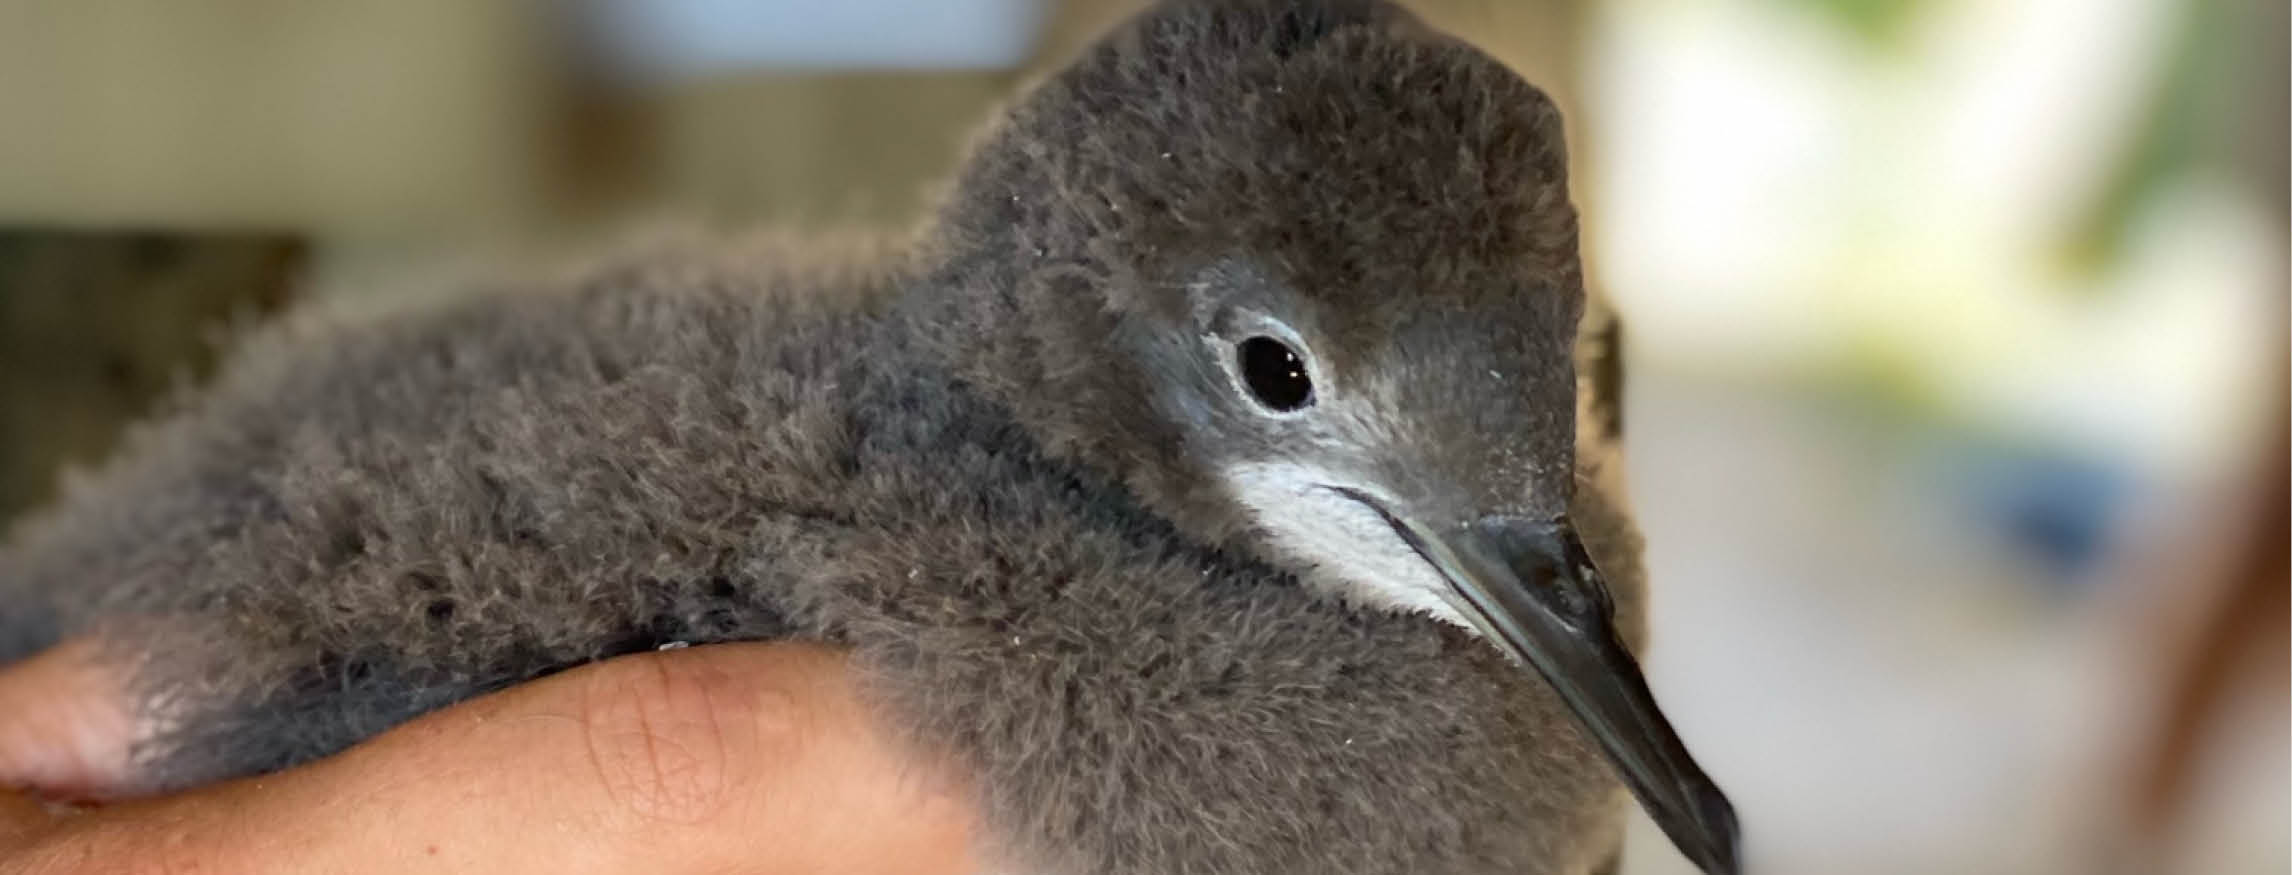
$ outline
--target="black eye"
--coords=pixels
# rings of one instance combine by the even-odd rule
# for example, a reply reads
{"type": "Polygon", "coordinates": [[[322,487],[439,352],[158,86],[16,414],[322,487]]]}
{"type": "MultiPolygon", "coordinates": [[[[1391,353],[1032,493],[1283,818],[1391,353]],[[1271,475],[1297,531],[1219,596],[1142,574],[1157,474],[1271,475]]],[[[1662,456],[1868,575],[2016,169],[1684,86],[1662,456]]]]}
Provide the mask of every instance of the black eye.
{"type": "Polygon", "coordinates": [[[1302,408],[1312,402],[1313,386],[1302,358],[1288,345],[1268,337],[1259,336],[1246,339],[1237,348],[1238,365],[1245,383],[1258,401],[1272,410],[1286,412],[1302,408]]]}

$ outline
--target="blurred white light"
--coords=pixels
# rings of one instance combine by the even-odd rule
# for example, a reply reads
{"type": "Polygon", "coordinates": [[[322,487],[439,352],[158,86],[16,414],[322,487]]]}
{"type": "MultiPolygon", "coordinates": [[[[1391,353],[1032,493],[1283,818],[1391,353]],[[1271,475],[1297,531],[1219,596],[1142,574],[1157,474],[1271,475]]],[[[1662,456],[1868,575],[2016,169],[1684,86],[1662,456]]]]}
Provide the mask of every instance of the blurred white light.
{"type": "Polygon", "coordinates": [[[2265,302],[2256,295],[2272,270],[2271,228],[2251,194],[2189,178],[2154,203],[2109,275],[2084,276],[2064,267],[2063,248],[2143,120],[2174,0],[2035,0],[1937,5],[1893,46],[1875,51],[1803,5],[1744,1],[1678,4],[1627,1],[1604,6],[1589,78],[1602,221],[1592,240],[1605,283],[1627,316],[1649,364],[1785,378],[1856,368],[1912,381],[1938,415],[2118,459],[2148,470],[2187,471],[2220,461],[2239,392],[2252,392],[2265,302]]]}

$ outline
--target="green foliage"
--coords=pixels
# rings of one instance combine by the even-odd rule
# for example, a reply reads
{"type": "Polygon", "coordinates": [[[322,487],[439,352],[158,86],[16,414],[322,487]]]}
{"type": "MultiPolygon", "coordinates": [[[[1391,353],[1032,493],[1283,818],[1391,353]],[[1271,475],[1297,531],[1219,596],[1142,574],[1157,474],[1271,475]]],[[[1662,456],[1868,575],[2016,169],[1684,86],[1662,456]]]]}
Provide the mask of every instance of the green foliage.
{"type": "Polygon", "coordinates": [[[1927,0],[1786,0],[1792,3],[1813,8],[1828,16],[1873,46],[1884,46],[1893,44],[1922,9],[1929,5],[1927,0]]]}
{"type": "Polygon", "coordinates": [[[2229,4],[2214,0],[2192,0],[2179,7],[2179,29],[2168,46],[2161,76],[2151,92],[2142,122],[2086,216],[2067,243],[2065,255],[2070,266],[2085,272],[2101,272],[2114,264],[2131,229],[2144,209],[2180,175],[2216,156],[2234,126],[2238,85],[2239,53],[2230,50],[2239,21],[2229,4]]]}

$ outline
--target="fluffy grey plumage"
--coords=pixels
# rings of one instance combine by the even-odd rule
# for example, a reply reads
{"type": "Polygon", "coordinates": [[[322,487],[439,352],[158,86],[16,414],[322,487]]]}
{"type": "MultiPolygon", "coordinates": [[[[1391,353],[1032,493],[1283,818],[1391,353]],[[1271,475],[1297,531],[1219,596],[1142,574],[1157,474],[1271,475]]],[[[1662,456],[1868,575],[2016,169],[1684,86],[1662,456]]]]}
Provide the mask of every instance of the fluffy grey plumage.
{"type": "Polygon", "coordinates": [[[385,319],[304,318],[253,340],[212,390],[137,435],[118,459],[18,531],[0,558],[0,660],[76,635],[100,634],[132,669],[145,709],[170,727],[139,760],[162,787],[273,769],[329,753],[428,709],[577,663],[672,642],[799,637],[848,645],[887,714],[974,770],[999,850],[1027,872],[1585,872],[1612,859],[1626,797],[1552,689],[1458,626],[1378,605],[1347,572],[1306,555],[1236,489],[1236,473],[1285,464],[1344,471],[1459,511],[1573,517],[1617,593],[1626,638],[1641,635],[1637,535],[1577,455],[1574,334],[1582,299],[1556,112],[1543,96],[1493,61],[1377,2],[1176,2],[1133,23],[1025,97],[989,132],[916,249],[870,270],[828,275],[766,250],[671,248],[622,259],[571,282],[504,290],[385,319]],[[1219,353],[1269,323],[1310,349],[1325,417],[1270,417],[1238,390],[1219,353]]]}

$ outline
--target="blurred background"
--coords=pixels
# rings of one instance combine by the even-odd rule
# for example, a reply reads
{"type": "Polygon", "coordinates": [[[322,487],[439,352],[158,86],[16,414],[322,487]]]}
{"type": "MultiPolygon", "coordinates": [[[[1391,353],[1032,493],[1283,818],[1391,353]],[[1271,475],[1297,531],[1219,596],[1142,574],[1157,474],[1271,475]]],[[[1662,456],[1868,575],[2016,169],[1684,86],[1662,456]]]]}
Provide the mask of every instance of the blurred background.
{"type": "MultiPolygon", "coordinates": [[[[1656,588],[1651,678],[1686,738],[1744,811],[1756,871],[1771,873],[2282,873],[2292,866],[2292,743],[2287,740],[2287,128],[2286,5],[2280,0],[1420,0],[1419,12],[1515,65],[1567,109],[1590,276],[1626,322],[1631,488],[1649,535],[1656,588]]],[[[454,265],[580,251],[649,224],[909,227],[994,102],[1136,5],[1088,0],[207,0],[0,0],[0,518],[40,502],[65,466],[94,460],[154,396],[211,368],[215,330],[319,295],[384,294],[454,265]]],[[[1625,867],[1638,875],[1690,871],[1643,823],[1625,867]]]]}

